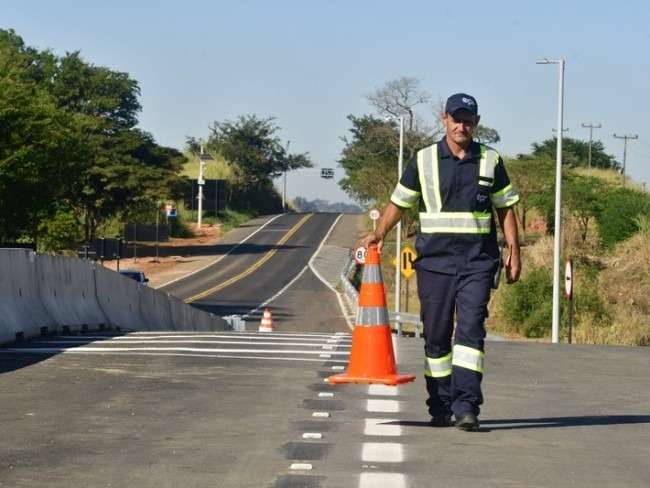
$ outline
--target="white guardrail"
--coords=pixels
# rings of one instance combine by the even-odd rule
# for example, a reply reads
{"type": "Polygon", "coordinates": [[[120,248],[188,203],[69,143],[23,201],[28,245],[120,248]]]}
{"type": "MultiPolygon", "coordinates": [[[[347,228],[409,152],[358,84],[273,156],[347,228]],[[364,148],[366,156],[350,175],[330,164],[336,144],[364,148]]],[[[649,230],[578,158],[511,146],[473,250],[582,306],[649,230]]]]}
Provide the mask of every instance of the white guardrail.
{"type": "MultiPolygon", "coordinates": [[[[358,302],[359,294],[353,283],[349,279],[350,274],[356,269],[357,265],[356,261],[350,256],[347,261],[340,274],[340,280],[352,309],[356,312],[356,307],[358,302]]],[[[389,311],[390,322],[395,324],[395,328],[398,336],[402,336],[402,324],[406,323],[415,325],[415,336],[420,338],[422,323],[419,314],[411,314],[402,312],[398,313],[389,311]]]]}

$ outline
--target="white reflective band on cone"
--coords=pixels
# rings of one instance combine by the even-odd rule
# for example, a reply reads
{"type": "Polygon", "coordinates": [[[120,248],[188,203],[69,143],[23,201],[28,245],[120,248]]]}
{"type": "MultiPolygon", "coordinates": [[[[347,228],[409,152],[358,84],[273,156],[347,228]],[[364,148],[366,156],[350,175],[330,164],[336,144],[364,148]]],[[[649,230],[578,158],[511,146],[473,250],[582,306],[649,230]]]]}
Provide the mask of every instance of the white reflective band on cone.
{"type": "Polygon", "coordinates": [[[359,307],[357,312],[356,321],[356,325],[363,326],[368,326],[385,325],[389,324],[389,316],[386,307],[359,307]]]}

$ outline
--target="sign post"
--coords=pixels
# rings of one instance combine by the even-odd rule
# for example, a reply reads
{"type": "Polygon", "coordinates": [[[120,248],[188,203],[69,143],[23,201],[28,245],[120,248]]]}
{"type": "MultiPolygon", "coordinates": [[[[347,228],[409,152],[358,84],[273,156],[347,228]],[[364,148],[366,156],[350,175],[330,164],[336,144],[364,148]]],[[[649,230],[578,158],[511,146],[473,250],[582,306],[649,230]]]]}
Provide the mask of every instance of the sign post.
{"type": "Polygon", "coordinates": [[[378,209],[374,208],[370,210],[369,215],[370,218],[373,222],[373,232],[376,231],[376,222],[380,217],[380,212],[378,209]]]}
{"type": "Polygon", "coordinates": [[[572,342],[572,331],[574,310],[573,309],[573,277],[572,260],[569,258],[566,263],[565,272],[565,287],[566,295],[568,302],[568,343],[571,344],[572,342]]]}

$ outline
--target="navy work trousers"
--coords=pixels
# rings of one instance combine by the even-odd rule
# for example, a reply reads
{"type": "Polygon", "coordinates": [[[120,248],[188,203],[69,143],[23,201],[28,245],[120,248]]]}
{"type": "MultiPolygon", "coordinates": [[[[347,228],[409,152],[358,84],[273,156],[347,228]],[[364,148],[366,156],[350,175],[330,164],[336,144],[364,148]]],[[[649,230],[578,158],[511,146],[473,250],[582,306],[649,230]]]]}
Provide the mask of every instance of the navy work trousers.
{"type": "MultiPolygon", "coordinates": [[[[418,294],[421,304],[421,317],[424,325],[425,355],[431,359],[442,358],[452,353],[452,336],[454,344],[483,352],[486,333],[484,323],[487,316],[487,306],[490,296],[493,272],[459,272],[456,276],[417,269],[418,294]],[[456,326],[454,331],[454,315],[456,319],[456,326]]],[[[427,403],[431,416],[438,416],[451,413],[458,415],[470,411],[477,415],[483,400],[481,389],[482,373],[465,367],[452,365],[451,374],[441,377],[425,376],[429,398],[427,403]]]]}

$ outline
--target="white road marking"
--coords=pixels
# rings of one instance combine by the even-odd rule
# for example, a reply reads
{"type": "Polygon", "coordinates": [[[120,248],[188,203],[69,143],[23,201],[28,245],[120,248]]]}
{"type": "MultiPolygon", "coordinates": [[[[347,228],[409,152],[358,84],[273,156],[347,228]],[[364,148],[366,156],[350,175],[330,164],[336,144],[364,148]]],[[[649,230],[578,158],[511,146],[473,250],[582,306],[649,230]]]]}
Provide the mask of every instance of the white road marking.
{"type": "Polygon", "coordinates": [[[328,412],[317,411],[312,413],[312,417],[323,418],[328,418],[330,417],[330,413],[328,412]]]}
{"type": "MultiPolygon", "coordinates": [[[[160,356],[181,357],[204,358],[246,359],[255,360],[284,361],[315,362],[322,363],[322,359],[285,357],[252,356],[240,355],[206,354],[161,353],[151,352],[116,352],[110,351],[110,354],[129,356],[160,356]]],[[[79,351],[78,348],[61,351],[62,354],[102,355],[107,353],[101,352],[97,352],[79,351]]],[[[6,350],[8,349],[0,349],[0,354],[4,353],[11,354],[20,354],[25,353],[25,349],[6,350]]],[[[330,362],[348,363],[348,360],[343,360],[331,359],[330,362]]],[[[43,349],[37,349],[32,352],[27,353],[34,354],[43,351],[43,349]]],[[[50,352],[45,352],[42,354],[53,354],[50,352]]]]}
{"type": "Polygon", "coordinates": [[[364,462],[382,462],[399,463],[404,461],[402,444],[398,443],[364,443],[362,449],[361,457],[364,462]]]}
{"type": "MultiPolygon", "coordinates": [[[[328,231],[321,241],[319,246],[313,254],[307,264],[291,281],[275,294],[264,302],[248,312],[242,317],[246,318],[252,315],[276,299],[294,284],[304,273],[307,269],[311,268],[314,273],[318,276],[317,272],[311,267],[311,263],[331,233],[334,227],[343,214],[340,214],[333,223],[328,231]]],[[[339,298],[339,304],[342,310],[344,310],[340,301],[340,297],[338,296],[338,292],[335,292],[339,298]]],[[[342,317],[345,317],[344,312],[342,317]]]]}
{"type": "Polygon", "coordinates": [[[322,398],[332,398],[335,396],[334,393],[330,392],[319,392],[318,396],[322,398]]]}
{"type": "Polygon", "coordinates": [[[334,350],[335,348],[333,346],[329,345],[323,345],[322,348],[322,350],[334,350]]]}
{"type": "Polygon", "coordinates": [[[263,229],[272,222],[280,217],[285,214],[280,214],[273,217],[268,220],[258,228],[238,243],[233,246],[227,253],[217,258],[213,261],[206,265],[188,274],[186,274],[180,277],[167,282],[157,287],[158,288],[162,288],[167,286],[171,284],[189,277],[206,269],[222,260],[237,248],[263,229]]]}
{"type": "Polygon", "coordinates": [[[322,439],[322,433],[311,433],[307,432],[309,433],[303,433],[302,438],[305,439],[322,439]]]}
{"type": "MultiPolygon", "coordinates": [[[[268,346],[286,346],[319,347],[323,350],[327,350],[332,348],[327,346],[321,347],[321,344],[305,342],[264,342],[244,340],[235,341],[219,340],[145,340],[114,341],[110,340],[102,341],[98,344],[120,344],[121,346],[135,344],[212,344],[235,345],[251,345],[263,347],[268,346]]],[[[28,343],[33,344],[89,344],[93,341],[55,340],[33,340],[28,343]]],[[[342,348],[348,348],[351,346],[339,346],[342,348]]]]}
{"type": "Polygon", "coordinates": [[[378,396],[398,396],[398,387],[379,384],[373,384],[368,387],[368,394],[378,396]]]}
{"type": "Polygon", "coordinates": [[[330,228],[316,251],[309,260],[308,265],[311,270],[317,278],[331,290],[336,295],[342,317],[344,317],[349,328],[353,331],[354,325],[347,315],[342,296],[330,283],[325,280],[315,267],[313,263],[325,242],[328,239],[334,228],[343,214],[340,214],[336,219],[330,228]]]}
{"type": "MultiPolygon", "coordinates": [[[[112,338],[118,340],[131,340],[146,337],[150,339],[173,338],[246,338],[253,340],[267,340],[272,337],[275,340],[295,340],[296,336],[306,341],[310,340],[324,342],[331,337],[330,335],[314,333],[289,333],[273,332],[261,334],[256,332],[248,333],[229,332],[227,333],[198,333],[192,334],[185,332],[181,333],[159,332],[134,332],[123,336],[103,336],[99,335],[89,336],[85,335],[79,336],[59,336],[62,338],[78,338],[89,337],[101,339],[102,338],[112,338]]],[[[343,337],[342,339],[351,341],[351,337],[343,337]]]]}
{"type": "MultiPolygon", "coordinates": [[[[324,358],[331,358],[331,354],[321,354],[320,353],[319,357],[324,358]]],[[[339,354],[335,352],[334,352],[332,354],[339,354]]]]}
{"type": "Polygon", "coordinates": [[[307,471],[312,470],[313,466],[309,463],[294,463],[290,465],[289,469],[292,470],[307,471]]]}
{"type": "Polygon", "coordinates": [[[332,366],[331,369],[337,371],[345,370],[345,367],[343,366],[332,366]]]}
{"type": "Polygon", "coordinates": [[[369,412],[394,413],[400,412],[400,402],[394,400],[372,399],[367,399],[367,406],[366,410],[369,412]]]}
{"type": "Polygon", "coordinates": [[[399,422],[395,419],[389,419],[385,418],[381,419],[373,418],[367,418],[365,421],[364,435],[371,436],[402,436],[402,430],[400,425],[394,425],[390,422],[399,422]]]}
{"type": "Polygon", "coordinates": [[[405,488],[407,487],[405,475],[400,473],[371,473],[361,473],[359,481],[359,488],[405,488]]]}
{"type": "MultiPolygon", "coordinates": [[[[16,348],[0,349],[0,352],[6,352],[17,353],[17,352],[42,354],[61,353],[90,352],[99,352],[103,353],[120,352],[144,352],[148,351],[159,352],[188,352],[211,353],[232,353],[296,354],[319,355],[319,357],[332,357],[328,355],[319,354],[319,351],[290,350],[276,349],[247,349],[207,348],[169,347],[133,347],[135,348],[107,347],[79,346],[80,347],[62,348],[16,348]]],[[[333,352],[330,354],[339,355],[347,355],[350,353],[344,352],[333,352]]]]}

